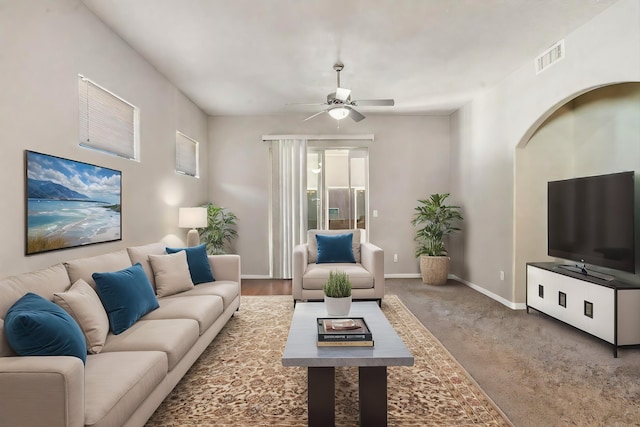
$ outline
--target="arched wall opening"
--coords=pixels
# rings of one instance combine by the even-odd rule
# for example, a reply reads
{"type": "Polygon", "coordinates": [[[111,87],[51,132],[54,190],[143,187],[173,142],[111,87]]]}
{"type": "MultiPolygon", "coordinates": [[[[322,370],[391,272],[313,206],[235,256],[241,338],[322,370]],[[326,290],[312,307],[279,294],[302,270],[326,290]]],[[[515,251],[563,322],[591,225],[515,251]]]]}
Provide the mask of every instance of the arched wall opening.
{"type": "Polygon", "coordinates": [[[636,274],[600,269],[623,280],[640,283],[640,263],[638,262],[640,245],[640,82],[630,82],[604,86],[581,92],[553,107],[532,125],[518,144],[515,154],[515,295],[516,301],[525,301],[526,285],[526,262],[555,261],[547,255],[547,181],[626,171],[636,171],[635,201],[636,223],[636,274]]]}

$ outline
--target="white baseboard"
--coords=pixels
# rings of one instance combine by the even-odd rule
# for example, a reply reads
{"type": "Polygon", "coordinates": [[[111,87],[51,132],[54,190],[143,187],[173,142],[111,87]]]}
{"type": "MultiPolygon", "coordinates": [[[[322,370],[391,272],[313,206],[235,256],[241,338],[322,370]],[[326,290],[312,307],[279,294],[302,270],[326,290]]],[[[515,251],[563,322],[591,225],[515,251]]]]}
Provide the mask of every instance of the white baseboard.
{"type": "Polygon", "coordinates": [[[447,277],[461,282],[475,290],[489,297],[514,310],[522,310],[526,309],[526,304],[522,303],[515,303],[508,300],[473,283],[462,279],[456,276],[451,274],[447,277]]]}
{"type": "Polygon", "coordinates": [[[272,279],[270,275],[241,275],[241,279],[272,279]]]}
{"type": "Polygon", "coordinates": [[[418,273],[397,273],[393,274],[386,274],[384,275],[385,279],[408,279],[421,278],[421,275],[418,273]]]}

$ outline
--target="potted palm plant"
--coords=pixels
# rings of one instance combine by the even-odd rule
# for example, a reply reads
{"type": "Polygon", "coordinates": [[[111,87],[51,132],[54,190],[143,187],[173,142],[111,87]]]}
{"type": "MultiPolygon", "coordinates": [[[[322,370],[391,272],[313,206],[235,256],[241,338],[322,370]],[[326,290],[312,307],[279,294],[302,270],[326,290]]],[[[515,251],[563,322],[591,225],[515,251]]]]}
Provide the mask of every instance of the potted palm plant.
{"type": "Polygon", "coordinates": [[[420,267],[423,283],[435,285],[442,285],[446,283],[449,270],[449,259],[444,243],[444,237],[460,229],[456,225],[463,219],[458,206],[446,205],[445,200],[449,197],[449,193],[441,194],[431,194],[428,199],[418,200],[419,204],[415,209],[415,214],[411,224],[417,227],[414,240],[419,243],[415,254],[420,260],[420,267]]]}
{"type": "Polygon", "coordinates": [[[236,223],[237,217],[235,214],[222,207],[219,207],[211,203],[204,205],[207,209],[207,226],[201,229],[199,233],[201,241],[206,243],[207,252],[210,254],[222,254],[227,253],[226,247],[231,243],[233,239],[237,237],[236,223]]]}
{"type": "Polygon", "coordinates": [[[333,316],[345,316],[349,314],[352,298],[352,285],[346,273],[341,271],[331,271],[327,282],[323,288],[325,294],[324,299],[328,315],[333,316]]]}

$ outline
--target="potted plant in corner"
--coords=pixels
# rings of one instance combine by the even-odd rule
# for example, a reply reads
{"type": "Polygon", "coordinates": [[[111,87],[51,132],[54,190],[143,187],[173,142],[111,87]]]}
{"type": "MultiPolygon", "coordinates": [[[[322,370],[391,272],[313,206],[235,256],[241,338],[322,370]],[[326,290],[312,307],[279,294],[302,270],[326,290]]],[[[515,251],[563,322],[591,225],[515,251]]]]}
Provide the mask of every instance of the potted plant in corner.
{"type": "Polygon", "coordinates": [[[333,316],[345,316],[349,314],[352,300],[352,285],[346,273],[341,271],[331,271],[327,283],[323,286],[324,294],[324,300],[328,315],[333,316]]]}
{"type": "Polygon", "coordinates": [[[237,216],[225,208],[216,206],[210,202],[202,207],[207,208],[207,226],[201,229],[199,233],[201,241],[206,244],[206,249],[209,254],[222,254],[226,253],[226,245],[230,244],[233,239],[237,237],[236,224],[237,216]]]}
{"type": "Polygon", "coordinates": [[[446,205],[445,200],[449,197],[449,193],[441,194],[431,194],[430,199],[418,200],[419,204],[415,209],[416,212],[411,224],[417,227],[416,234],[414,240],[419,243],[415,254],[420,260],[420,267],[423,283],[434,285],[442,285],[446,283],[449,270],[449,259],[444,243],[444,237],[460,229],[455,224],[463,219],[458,206],[446,205]]]}

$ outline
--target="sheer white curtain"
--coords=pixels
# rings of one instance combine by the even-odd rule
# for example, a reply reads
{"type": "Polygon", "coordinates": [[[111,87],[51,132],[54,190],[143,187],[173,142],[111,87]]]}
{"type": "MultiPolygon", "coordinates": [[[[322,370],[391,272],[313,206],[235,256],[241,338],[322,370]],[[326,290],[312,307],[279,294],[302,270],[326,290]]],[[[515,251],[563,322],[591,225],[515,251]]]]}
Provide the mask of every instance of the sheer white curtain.
{"type": "Polygon", "coordinates": [[[281,139],[271,141],[272,182],[270,210],[271,222],[270,231],[271,239],[271,277],[280,278],[288,279],[292,277],[292,259],[294,246],[302,242],[306,229],[306,169],[307,141],[303,139],[281,139]]]}

